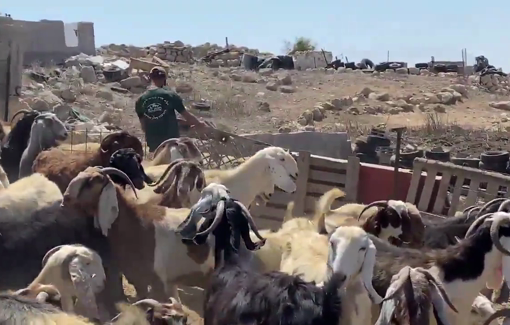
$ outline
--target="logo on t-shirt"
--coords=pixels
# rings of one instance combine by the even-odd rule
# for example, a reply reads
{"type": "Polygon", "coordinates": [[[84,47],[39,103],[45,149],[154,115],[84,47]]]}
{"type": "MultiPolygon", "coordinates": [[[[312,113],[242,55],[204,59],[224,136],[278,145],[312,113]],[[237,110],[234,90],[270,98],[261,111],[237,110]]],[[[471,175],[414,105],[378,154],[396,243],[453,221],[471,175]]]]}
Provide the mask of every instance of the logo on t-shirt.
{"type": "Polygon", "coordinates": [[[163,97],[156,96],[154,97],[150,97],[143,101],[142,104],[145,110],[144,116],[145,116],[149,119],[154,120],[162,118],[167,112],[167,110],[162,106],[164,105],[168,106],[169,105],[168,101],[163,98],[163,97]]]}

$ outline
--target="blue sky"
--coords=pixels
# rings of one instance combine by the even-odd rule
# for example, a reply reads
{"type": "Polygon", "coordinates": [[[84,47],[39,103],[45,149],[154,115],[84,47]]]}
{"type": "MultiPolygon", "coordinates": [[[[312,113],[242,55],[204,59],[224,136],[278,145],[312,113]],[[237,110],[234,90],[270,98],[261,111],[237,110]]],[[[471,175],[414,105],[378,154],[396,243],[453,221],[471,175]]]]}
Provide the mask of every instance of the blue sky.
{"type": "Polygon", "coordinates": [[[223,44],[225,35],[229,37],[230,43],[280,54],[285,40],[293,40],[299,36],[309,37],[315,41],[319,48],[332,51],[334,55],[344,54],[352,61],[358,61],[366,57],[376,62],[385,61],[388,49],[392,60],[413,62],[428,62],[433,54],[437,60],[461,60],[461,48],[467,48],[469,64],[473,64],[474,56],[482,54],[489,58],[491,64],[510,71],[510,39],[507,33],[507,24],[510,11],[510,1],[494,0],[480,2],[473,0],[455,0],[445,1],[433,0],[416,2],[397,0],[376,1],[372,0],[361,0],[345,2],[329,0],[306,1],[302,0],[258,1],[221,0],[209,1],[201,0],[189,1],[131,1],[105,0],[70,1],[66,0],[26,0],[13,2],[0,6],[0,11],[10,13],[14,19],[31,20],[49,19],[67,22],[90,21],[95,23],[96,46],[111,43],[122,43],[143,46],[169,41],[179,40],[189,44],[196,45],[207,42],[223,44]]]}

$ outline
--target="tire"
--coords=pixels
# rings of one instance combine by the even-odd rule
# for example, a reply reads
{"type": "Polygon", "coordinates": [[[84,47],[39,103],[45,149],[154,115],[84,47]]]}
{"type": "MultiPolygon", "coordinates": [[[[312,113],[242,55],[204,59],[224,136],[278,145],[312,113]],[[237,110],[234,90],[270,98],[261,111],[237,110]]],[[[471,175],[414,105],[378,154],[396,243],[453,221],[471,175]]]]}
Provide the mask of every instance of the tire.
{"type": "Polygon", "coordinates": [[[500,173],[505,173],[507,169],[507,164],[493,164],[491,165],[480,162],[479,165],[479,167],[481,170],[492,171],[500,173]]]}
{"type": "Polygon", "coordinates": [[[345,63],[345,67],[346,69],[349,68],[355,70],[357,69],[356,64],[353,62],[347,62],[349,63],[345,63]]]}
{"type": "Polygon", "coordinates": [[[400,155],[400,160],[407,160],[414,161],[415,158],[423,157],[423,150],[415,150],[417,151],[407,152],[401,152],[400,155]]]}
{"type": "Polygon", "coordinates": [[[425,157],[428,159],[436,160],[439,161],[446,162],[450,161],[450,152],[439,152],[429,151],[425,151],[425,157]]]}
{"type": "Polygon", "coordinates": [[[446,72],[446,66],[443,64],[438,64],[433,66],[433,70],[438,73],[441,72],[446,72]]]}
{"type": "Polygon", "coordinates": [[[390,62],[389,64],[388,62],[388,67],[392,69],[402,68],[404,66],[400,63],[396,62],[390,62]]]}
{"type": "Polygon", "coordinates": [[[476,158],[451,158],[451,162],[456,165],[461,166],[469,167],[474,168],[479,168],[480,159],[476,158]]]}
{"type": "Polygon", "coordinates": [[[428,69],[429,66],[428,63],[418,63],[414,65],[416,66],[415,67],[419,69],[428,69]]]}
{"type": "Polygon", "coordinates": [[[480,157],[481,162],[487,165],[506,164],[509,160],[510,155],[509,152],[505,151],[488,151],[481,154],[480,157]]]}
{"type": "Polygon", "coordinates": [[[372,135],[368,135],[367,138],[367,144],[374,147],[388,147],[391,145],[391,141],[389,138],[381,136],[372,135]]]}
{"type": "Polygon", "coordinates": [[[449,72],[458,72],[459,68],[458,66],[454,64],[451,64],[446,66],[446,71],[449,72]]]}
{"type": "Polygon", "coordinates": [[[371,69],[375,68],[374,67],[374,63],[369,59],[365,59],[367,58],[360,60],[360,68],[363,69],[367,69],[369,67],[371,69]]]}
{"type": "Polygon", "coordinates": [[[357,157],[360,159],[360,162],[367,163],[375,164],[379,164],[379,159],[377,155],[372,155],[364,153],[357,153],[356,156],[357,157]]]}
{"type": "Polygon", "coordinates": [[[389,69],[389,63],[387,62],[382,62],[374,66],[374,70],[376,71],[383,72],[388,69],[389,69]]]}

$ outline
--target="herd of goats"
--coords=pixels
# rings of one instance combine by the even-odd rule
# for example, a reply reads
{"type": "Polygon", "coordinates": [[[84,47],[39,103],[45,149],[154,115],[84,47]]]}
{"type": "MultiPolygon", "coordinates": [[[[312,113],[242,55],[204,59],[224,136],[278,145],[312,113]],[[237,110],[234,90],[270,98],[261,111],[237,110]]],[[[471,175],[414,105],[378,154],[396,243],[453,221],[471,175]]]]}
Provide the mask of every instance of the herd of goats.
{"type": "Polygon", "coordinates": [[[1,126],[0,215],[0,324],[92,324],[319,325],[390,325],[451,325],[486,324],[510,321],[510,311],[499,304],[508,300],[505,280],[510,278],[510,200],[497,198],[481,206],[472,206],[450,218],[423,219],[414,204],[394,200],[373,202],[367,205],[352,203],[331,210],[333,201],[346,195],[335,187],[318,199],[313,217],[293,216],[293,202],[289,203],[281,227],[277,230],[258,230],[248,210],[255,204],[265,204],[277,188],[289,193],[295,192],[298,167],[292,155],[280,147],[266,147],[235,168],[227,170],[203,170],[201,153],[191,138],[170,139],[161,144],[150,161],[143,161],[142,144],[138,138],[124,131],[111,133],[100,142],[73,146],[72,152],[63,141],[69,136],[65,125],[54,114],[20,110],[17,122],[1,126]],[[205,288],[200,298],[202,310],[194,311],[182,302],[179,290],[191,286],[205,288]],[[123,277],[137,290],[130,305],[123,289],[123,277]]]}

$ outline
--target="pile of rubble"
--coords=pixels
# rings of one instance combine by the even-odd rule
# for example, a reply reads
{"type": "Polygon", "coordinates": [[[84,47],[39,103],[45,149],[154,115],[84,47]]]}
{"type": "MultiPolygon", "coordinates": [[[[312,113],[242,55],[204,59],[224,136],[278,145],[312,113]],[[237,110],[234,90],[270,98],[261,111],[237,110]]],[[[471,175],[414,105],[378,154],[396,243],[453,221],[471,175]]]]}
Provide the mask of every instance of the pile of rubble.
{"type": "Polygon", "coordinates": [[[478,86],[483,88],[489,91],[489,92],[504,95],[510,94],[510,88],[509,77],[498,74],[488,74],[481,76],[478,74],[474,75],[470,75],[468,79],[472,85],[478,86]]]}

